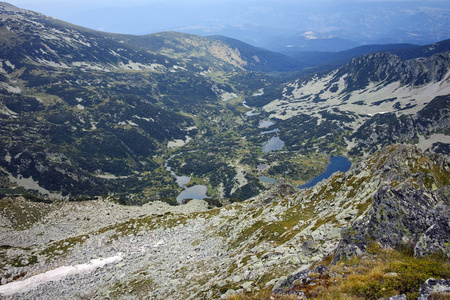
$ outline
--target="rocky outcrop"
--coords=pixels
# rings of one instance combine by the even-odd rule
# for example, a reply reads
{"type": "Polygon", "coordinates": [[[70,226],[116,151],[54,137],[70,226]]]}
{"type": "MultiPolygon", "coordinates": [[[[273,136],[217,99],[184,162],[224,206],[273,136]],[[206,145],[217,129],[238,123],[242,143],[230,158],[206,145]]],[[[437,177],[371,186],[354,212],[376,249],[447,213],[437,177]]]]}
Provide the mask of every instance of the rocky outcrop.
{"type": "Polygon", "coordinates": [[[446,280],[445,280],[428,279],[422,286],[420,290],[418,300],[425,300],[429,299],[429,296],[433,294],[440,295],[444,297],[442,298],[435,298],[438,299],[448,299],[445,297],[450,297],[450,279],[446,280]]]}
{"type": "Polygon", "coordinates": [[[343,237],[338,250],[338,258],[342,255],[354,255],[363,252],[370,242],[376,242],[386,248],[394,248],[403,245],[415,247],[415,255],[419,256],[439,252],[443,253],[450,257],[450,216],[450,207],[443,202],[436,193],[419,189],[403,188],[396,189],[389,186],[384,186],[374,195],[373,208],[366,218],[353,224],[343,232],[343,237]]]}

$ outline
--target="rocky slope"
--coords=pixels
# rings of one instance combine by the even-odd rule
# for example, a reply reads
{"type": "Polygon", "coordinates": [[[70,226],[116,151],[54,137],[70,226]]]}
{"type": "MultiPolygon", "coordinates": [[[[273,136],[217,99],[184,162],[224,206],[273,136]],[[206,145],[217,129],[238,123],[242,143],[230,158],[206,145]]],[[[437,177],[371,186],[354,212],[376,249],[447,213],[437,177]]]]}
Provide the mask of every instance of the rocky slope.
{"type": "MultiPolygon", "coordinates": [[[[290,140],[296,137],[310,145],[314,140],[305,140],[308,136],[295,128],[294,123],[303,126],[309,121],[308,131],[320,130],[321,136],[314,135],[318,139],[326,139],[328,144],[335,144],[339,140],[346,140],[341,145],[354,154],[373,153],[381,145],[388,143],[405,143],[416,144],[423,149],[430,149],[446,153],[450,142],[447,120],[448,116],[448,96],[450,92],[449,65],[450,57],[448,52],[443,52],[424,58],[405,60],[391,53],[376,53],[353,59],[349,64],[329,73],[303,77],[295,81],[268,88],[265,95],[247,100],[250,105],[260,106],[271,118],[278,119],[283,139],[290,140]],[[430,120],[436,117],[436,121],[430,120]]],[[[435,49],[430,44],[429,49],[435,49]]],[[[298,143],[295,147],[302,147],[298,143]]],[[[329,146],[319,145],[324,148],[329,146]]]]}
{"type": "Polygon", "coordinates": [[[139,207],[122,207],[105,200],[77,203],[39,204],[21,200],[2,199],[1,236],[2,278],[0,292],[5,299],[73,298],[112,299],[193,299],[204,298],[213,299],[230,296],[235,293],[258,293],[282,290],[312,264],[338,251],[339,256],[364,253],[374,241],[385,247],[413,243],[418,256],[429,253],[442,252],[449,256],[448,195],[450,166],[447,156],[425,154],[415,147],[397,145],[382,149],[366,160],[354,165],[349,172],[339,174],[311,189],[298,191],[283,185],[248,201],[210,210],[204,201],[193,201],[184,206],[174,208],[158,202],[139,207]],[[406,214],[409,218],[401,219],[401,214],[406,214]]]}

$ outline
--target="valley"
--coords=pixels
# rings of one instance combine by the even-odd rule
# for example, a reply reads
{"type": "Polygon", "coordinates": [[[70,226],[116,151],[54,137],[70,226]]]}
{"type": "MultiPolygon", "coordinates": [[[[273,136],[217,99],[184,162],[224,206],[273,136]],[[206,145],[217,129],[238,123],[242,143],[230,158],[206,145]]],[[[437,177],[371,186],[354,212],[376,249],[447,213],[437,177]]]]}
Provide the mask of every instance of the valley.
{"type": "MultiPolygon", "coordinates": [[[[403,60],[390,53],[373,54],[354,59],[348,64],[329,73],[305,76],[293,80],[269,73],[254,72],[263,66],[267,72],[279,72],[278,66],[293,63],[279,55],[227,39],[212,39],[171,32],[139,37],[107,34],[57,22],[39,14],[3,7],[4,24],[0,29],[9,36],[15,36],[14,44],[3,43],[2,76],[2,158],[2,185],[0,192],[4,195],[31,193],[35,197],[78,200],[104,195],[114,196],[134,205],[161,199],[174,205],[183,188],[207,187],[207,198],[229,201],[242,201],[268,188],[268,184],[260,181],[259,176],[285,180],[299,186],[325,170],[329,155],[343,155],[355,160],[367,149],[360,141],[360,132],[366,125],[384,114],[408,115],[419,113],[434,97],[450,94],[448,52],[438,53],[423,59],[403,60]],[[179,186],[164,164],[172,154],[182,154],[170,160],[170,166],[177,176],[191,177],[189,184],[179,186]],[[267,164],[271,167],[263,171],[256,169],[259,164],[267,164]]],[[[419,135],[413,130],[406,142],[417,144],[419,135]]],[[[446,49],[444,43],[433,45],[433,49],[446,49]]]]}
{"type": "Polygon", "coordinates": [[[323,57],[324,53],[300,53],[310,58],[309,65],[286,55],[266,50],[223,36],[200,36],[171,31],[139,36],[101,32],[68,23],[0,1],[0,299],[391,299],[415,299],[431,290],[450,294],[450,195],[450,40],[424,46],[404,45],[369,45],[323,57]],[[424,284],[435,277],[431,287],[424,284]]]}

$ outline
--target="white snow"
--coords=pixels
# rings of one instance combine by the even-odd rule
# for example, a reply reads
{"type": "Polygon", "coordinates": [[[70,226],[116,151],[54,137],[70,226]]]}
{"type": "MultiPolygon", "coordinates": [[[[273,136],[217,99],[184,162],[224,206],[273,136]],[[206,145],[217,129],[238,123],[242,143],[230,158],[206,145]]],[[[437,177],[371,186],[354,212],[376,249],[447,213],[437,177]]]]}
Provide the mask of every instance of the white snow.
{"type": "Polygon", "coordinates": [[[225,92],[221,94],[222,101],[227,101],[238,97],[235,93],[225,92]]]}
{"type": "Polygon", "coordinates": [[[284,93],[283,99],[276,99],[262,108],[271,114],[269,118],[287,119],[300,114],[304,114],[318,116],[318,112],[324,109],[338,108],[341,111],[353,112],[357,114],[370,115],[398,111],[393,106],[398,102],[403,109],[409,105],[411,107],[403,110],[401,114],[411,114],[416,113],[420,110],[432,99],[437,96],[446,95],[450,94],[450,73],[446,74],[443,80],[418,87],[401,85],[399,81],[388,84],[380,83],[370,83],[368,87],[363,90],[354,91],[349,94],[341,94],[345,86],[345,78],[347,75],[342,76],[337,82],[332,83],[337,85],[337,92],[332,92],[329,90],[325,90],[334,77],[335,71],[323,78],[315,77],[309,81],[300,85],[298,81],[290,85],[294,90],[291,95],[284,93]],[[376,101],[397,98],[394,100],[386,101],[375,106],[376,101]],[[348,95],[348,99],[344,98],[348,95]]]}
{"type": "Polygon", "coordinates": [[[4,172],[8,173],[8,175],[9,181],[25,188],[26,189],[31,189],[36,190],[40,193],[45,195],[49,195],[47,196],[52,199],[61,200],[65,199],[65,197],[63,197],[61,193],[53,193],[46,189],[40,186],[38,182],[34,180],[31,176],[29,178],[25,178],[21,175],[17,175],[19,176],[17,178],[7,172],[6,170],[2,169],[4,172]]]}
{"type": "Polygon", "coordinates": [[[417,146],[423,151],[427,150],[429,148],[435,143],[441,142],[442,143],[450,144],[450,136],[443,134],[432,134],[427,140],[424,136],[420,135],[419,136],[419,142],[417,146]]]}
{"type": "Polygon", "coordinates": [[[159,64],[153,64],[147,65],[131,61],[128,61],[127,65],[122,62],[121,61],[118,65],[119,68],[124,69],[128,69],[137,71],[146,70],[150,70],[154,71],[162,69],[163,71],[165,68],[163,65],[159,64]]]}
{"type": "Polygon", "coordinates": [[[11,86],[5,83],[1,82],[0,83],[0,87],[5,88],[8,92],[16,94],[20,94],[21,93],[21,89],[18,87],[11,86]]]}
{"type": "Polygon", "coordinates": [[[56,62],[43,59],[37,58],[36,59],[38,63],[46,65],[52,67],[59,68],[70,69],[70,67],[63,62],[56,62]]]}
{"type": "Polygon", "coordinates": [[[18,293],[24,293],[29,291],[35,288],[41,284],[48,282],[60,280],[69,275],[81,274],[85,274],[89,273],[98,268],[104,267],[105,265],[117,262],[122,260],[122,253],[118,253],[116,256],[103,259],[95,259],[91,260],[89,264],[81,264],[73,266],[64,266],[29,278],[22,281],[8,283],[0,286],[0,294],[5,295],[12,295],[18,293]]]}
{"type": "Polygon", "coordinates": [[[192,139],[191,137],[187,136],[186,135],[186,140],[176,139],[178,140],[170,141],[168,143],[168,148],[174,148],[181,147],[185,145],[191,141],[192,139]]]}
{"type": "Polygon", "coordinates": [[[16,69],[15,65],[14,65],[8,60],[4,62],[6,63],[5,64],[14,70],[16,69]]]}

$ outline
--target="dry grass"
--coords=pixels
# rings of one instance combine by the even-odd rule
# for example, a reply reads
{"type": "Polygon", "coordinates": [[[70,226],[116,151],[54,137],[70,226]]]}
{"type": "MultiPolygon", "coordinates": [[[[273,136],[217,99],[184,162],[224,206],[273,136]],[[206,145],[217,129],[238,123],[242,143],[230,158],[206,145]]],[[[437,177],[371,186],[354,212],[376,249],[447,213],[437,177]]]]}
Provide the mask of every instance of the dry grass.
{"type": "MultiPolygon", "coordinates": [[[[344,300],[376,300],[382,298],[388,298],[395,295],[406,294],[408,299],[417,299],[419,290],[422,284],[429,278],[445,279],[450,278],[450,262],[445,256],[437,256],[421,258],[414,258],[410,250],[385,250],[372,245],[370,253],[362,257],[355,257],[342,261],[335,266],[331,266],[327,272],[323,274],[311,273],[309,281],[298,282],[294,284],[293,290],[305,292],[307,299],[344,300]]],[[[256,293],[237,294],[227,299],[233,300],[280,299],[298,299],[290,295],[271,295],[270,289],[256,293]]],[[[450,299],[448,295],[433,295],[433,299],[450,299]]],[[[329,264],[331,258],[327,258],[321,262],[324,266],[329,264]]]]}
{"type": "Polygon", "coordinates": [[[437,256],[422,258],[414,258],[409,251],[405,251],[383,250],[373,246],[372,253],[364,257],[354,257],[330,268],[328,273],[321,276],[312,274],[314,281],[314,285],[310,286],[296,286],[295,289],[304,291],[308,299],[373,299],[386,298],[395,295],[406,294],[408,299],[417,299],[418,293],[421,285],[429,278],[450,278],[450,262],[444,257],[437,256]]]}

